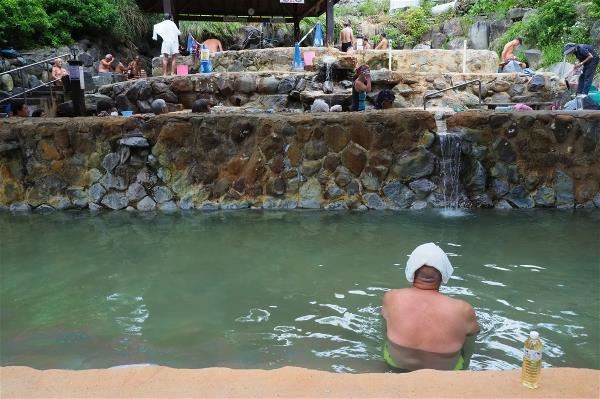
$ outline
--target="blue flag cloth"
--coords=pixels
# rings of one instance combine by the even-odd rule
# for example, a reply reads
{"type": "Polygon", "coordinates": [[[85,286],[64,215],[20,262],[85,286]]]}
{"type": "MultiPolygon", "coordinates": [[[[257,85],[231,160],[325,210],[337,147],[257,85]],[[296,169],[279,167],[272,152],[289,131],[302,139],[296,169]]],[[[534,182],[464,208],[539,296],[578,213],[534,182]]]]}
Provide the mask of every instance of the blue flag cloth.
{"type": "Polygon", "coordinates": [[[304,69],[304,65],[302,59],[300,50],[300,46],[298,42],[295,43],[294,55],[294,59],[293,64],[292,71],[303,71],[304,69]]]}
{"type": "Polygon", "coordinates": [[[322,47],[323,45],[323,35],[321,26],[320,22],[317,22],[315,29],[313,42],[313,46],[316,47],[322,47]]]}
{"type": "Polygon", "coordinates": [[[186,48],[189,53],[192,53],[193,45],[195,41],[195,40],[192,36],[190,32],[188,35],[186,48]]]}

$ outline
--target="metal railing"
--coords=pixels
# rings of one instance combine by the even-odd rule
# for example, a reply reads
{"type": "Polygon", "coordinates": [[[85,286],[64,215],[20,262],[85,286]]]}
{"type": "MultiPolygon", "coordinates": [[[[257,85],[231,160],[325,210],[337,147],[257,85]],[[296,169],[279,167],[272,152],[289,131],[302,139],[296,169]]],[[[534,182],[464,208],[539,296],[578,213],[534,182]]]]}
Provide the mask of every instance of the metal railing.
{"type": "Polygon", "coordinates": [[[8,97],[0,99],[0,103],[2,103],[8,101],[12,99],[21,97],[24,94],[34,91],[43,87],[48,86],[50,87],[51,94],[52,96],[52,87],[51,85],[59,81],[61,81],[61,79],[56,79],[51,81],[50,81],[24,91],[18,93],[8,97]]]}
{"type": "MultiPolygon", "coordinates": [[[[29,68],[42,64],[46,64],[59,58],[65,58],[71,56],[70,54],[63,54],[46,59],[20,67],[14,69],[9,71],[1,72],[0,77],[8,74],[19,73],[21,77],[21,81],[24,82],[23,71],[29,68]]],[[[49,86],[50,90],[52,96],[52,85],[61,79],[56,79],[48,82],[44,82],[37,86],[20,92],[12,95],[8,97],[0,99],[0,104],[15,98],[19,98],[25,95],[24,99],[28,99],[27,98],[26,94],[44,87],[49,86]]]]}
{"type": "Polygon", "coordinates": [[[31,67],[41,64],[50,62],[59,58],[64,58],[70,56],[70,54],[65,54],[63,55],[55,56],[47,59],[30,64],[8,71],[7,71],[0,73],[0,77],[6,74],[8,74],[18,72],[31,67]]]}
{"type": "Polygon", "coordinates": [[[444,92],[458,88],[470,85],[474,83],[478,83],[478,88],[479,108],[482,104],[482,83],[480,79],[476,79],[457,85],[451,86],[451,87],[423,95],[423,104],[424,110],[426,110],[427,100],[432,97],[440,93],[444,92]]]}

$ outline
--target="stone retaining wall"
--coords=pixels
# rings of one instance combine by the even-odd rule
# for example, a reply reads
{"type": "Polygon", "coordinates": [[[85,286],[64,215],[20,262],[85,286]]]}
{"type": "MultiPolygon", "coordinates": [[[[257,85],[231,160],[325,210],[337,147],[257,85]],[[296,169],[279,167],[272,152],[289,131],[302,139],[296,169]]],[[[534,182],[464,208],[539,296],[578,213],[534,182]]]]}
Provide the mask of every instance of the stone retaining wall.
{"type": "MultiPolygon", "coordinates": [[[[214,72],[246,72],[269,71],[290,72],[293,64],[294,47],[254,50],[225,51],[211,56],[214,72]]],[[[400,72],[443,73],[458,73],[463,71],[463,51],[457,50],[392,50],[392,70],[400,72]]],[[[314,65],[322,64],[326,57],[334,57],[338,60],[338,64],[348,69],[352,69],[364,63],[369,64],[372,69],[388,68],[388,51],[382,50],[357,51],[350,54],[342,52],[334,48],[312,47],[303,47],[302,52],[310,51],[315,52],[314,65]]],[[[486,50],[467,50],[466,73],[496,73],[499,59],[495,52],[486,50]]],[[[177,58],[180,64],[188,65],[194,72],[198,71],[198,61],[194,61],[191,56],[177,58]]],[[[159,56],[152,60],[152,76],[158,76],[162,74],[159,56]]]]}
{"type": "MultiPolygon", "coordinates": [[[[0,204],[13,210],[37,210],[41,212],[74,208],[143,210],[270,208],[389,209],[439,207],[444,205],[440,144],[433,115],[427,112],[391,110],[350,114],[248,115],[241,119],[225,115],[165,115],[143,122],[129,118],[19,119],[3,121],[0,125],[0,204]]],[[[466,112],[450,116],[447,121],[448,128],[463,135],[458,203],[464,207],[561,207],[600,207],[600,113],[504,113],[466,112]]]]}
{"type": "MultiPolygon", "coordinates": [[[[258,109],[287,110],[307,110],[316,98],[323,99],[331,105],[340,104],[346,109],[351,105],[351,73],[339,73],[333,85],[333,92],[325,94],[323,78],[320,74],[311,72],[298,73],[282,72],[247,72],[243,73],[217,73],[167,77],[158,77],[103,86],[99,93],[111,97],[120,109],[133,110],[137,112],[149,112],[152,99],[161,98],[172,104],[182,103],[188,110],[197,97],[208,98],[213,105],[242,106],[258,109]]],[[[372,75],[373,90],[368,95],[371,108],[380,90],[391,89],[397,94],[395,106],[399,108],[422,107],[424,94],[475,79],[482,79],[482,98],[487,103],[552,102],[564,88],[555,75],[548,73],[539,74],[532,77],[522,76],[518,74],[429,74],[392,72],[385,70],[373,70],[372,75]]],[[[463,108],[476,107],[478,103],[478,87],[474,85],[441,94],[427,102],[432,107],[444,107],[463,108]]]]}

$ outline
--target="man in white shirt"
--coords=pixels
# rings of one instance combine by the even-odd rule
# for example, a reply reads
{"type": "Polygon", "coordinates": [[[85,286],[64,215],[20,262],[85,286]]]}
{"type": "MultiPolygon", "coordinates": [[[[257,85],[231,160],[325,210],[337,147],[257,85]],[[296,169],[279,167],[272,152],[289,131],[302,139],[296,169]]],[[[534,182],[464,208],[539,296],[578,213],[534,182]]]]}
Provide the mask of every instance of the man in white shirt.
{"type": "Polygon", "coordinates": [[[176,25],[172,20],[172,16],[169,14],[165,14],[163,21],[154,25],[153,32],[153,40],[157,40],[157,34],[163,39],[161,50],[162,57],[162,67],[163,75],[176,74],[176,56],[179,52],[179,36],[181,33],[176,25]]]}

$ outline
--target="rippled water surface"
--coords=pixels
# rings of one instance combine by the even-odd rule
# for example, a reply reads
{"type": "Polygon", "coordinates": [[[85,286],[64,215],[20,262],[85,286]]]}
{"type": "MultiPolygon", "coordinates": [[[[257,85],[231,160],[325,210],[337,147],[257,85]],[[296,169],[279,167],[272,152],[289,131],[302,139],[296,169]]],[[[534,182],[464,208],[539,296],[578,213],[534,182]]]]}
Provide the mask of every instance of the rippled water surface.
{"type": "Polygon", "coordinates": [[[191,368],[218,366],[241,368],[272,368],[290,365],[344,372],[382,371],[380,301],[385,290],[408,286],[403,271],[407,256],[416,245],[433,240],[450,254],[456,273],[443,292],[474,304],[482,327],[471,369],[507,369],[519,367],[522,343],[531,329],[539,330],[545,344],[546,365],[599,368],[600,211],[563,212],[557,211],[470,212],[458,217],[447,217],[437,211],[384,213],[268,212],[244,212],[159,215],[63,213],[46,216],[0,214],[0,357],[2,365],[26,365],[38,368],[84,369],[144,363],[191,368]]]}

